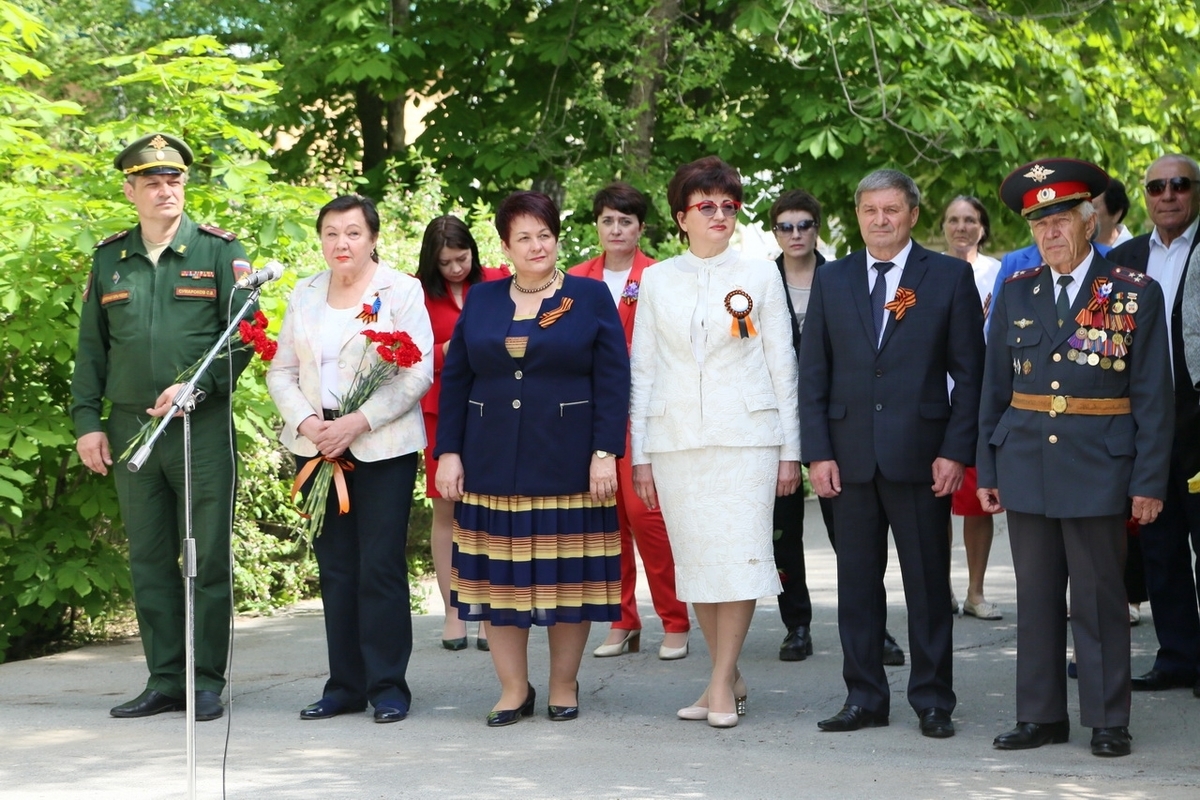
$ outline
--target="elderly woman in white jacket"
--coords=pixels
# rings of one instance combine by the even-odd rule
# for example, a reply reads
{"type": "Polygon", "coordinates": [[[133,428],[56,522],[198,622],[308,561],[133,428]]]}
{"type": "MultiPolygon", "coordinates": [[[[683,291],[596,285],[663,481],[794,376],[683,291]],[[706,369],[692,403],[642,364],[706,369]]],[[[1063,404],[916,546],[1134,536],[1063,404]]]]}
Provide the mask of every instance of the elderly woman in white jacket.
{"type": "Polygon", "coordinates": [[[320,210],[316,225],[329,269],[296,284],[283,322],[278,350],[267,376],[268,389],[284,420],[281,441],[296,456],[297,468],[318,455],[344,463],[349,513],[339,513],[337,491],[330,491],[322,532],[314,540],[324,607],[330,675],[320,699],[299,712],[302,720],[322,719],[374,706],[374,721],[384,723],[405,719],[412,699],[405,675],[413,644],[406,559],[407,526],[419,452],[426,442],[419,400],[432,384],[432,333],[419,281],[379,263],[374,249],[379,229],[379,216],[371,199],[350,194],[334,199],[320,210]],[[353,412],[338,407],[351,385],[367,348],[375,348],[362,331],[406,331],[423,356],[416,365],[402,369],[353,412]]]}
{"type": "Polygon", "coordinates": [[[660,503],[675,560],[678,597],[692,603],[710,652],[712,671],[708,686],[696,703],[677,712],[681,719],[705,719],[713,727],[733,727],[744,710],[747,691],[737,663],[757,598],[777,595],[781,589],[772,550],[774,497],[794,493],[800,481],[797,368],[783,288],[774,262],[744,257],[729,246],[743,194],[738,172],[714,156],[679,167],[668,186],[668,201],[689,251],[644,270],[632,347],[631,421],[633,478],[637,493],[651,509],[660,503]]]}

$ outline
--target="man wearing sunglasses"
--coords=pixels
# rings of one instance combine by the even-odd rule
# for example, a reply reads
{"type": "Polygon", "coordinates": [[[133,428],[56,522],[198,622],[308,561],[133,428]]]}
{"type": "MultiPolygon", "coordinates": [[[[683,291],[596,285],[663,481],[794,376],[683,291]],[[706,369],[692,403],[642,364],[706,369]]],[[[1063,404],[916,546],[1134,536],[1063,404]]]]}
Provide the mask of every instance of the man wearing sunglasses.
{"type": "Polygon", "coordinates": [[[1159,158],[1147,170],[1144,184],[1146,208],[1155,229],[1112,250],[1108,258],[1113,262],[1146,273],[1160,283],[1170,315],[1164,315],[1168,327],[1175,395],[1175,430],[1167,494],[1162,512],[1156,522],[1140,528],[1147,586],[1160,648],[1151,670],[1132,679],[1133,690],[1153,691],[1190,686],[1200,697],[1200,611],[1193,565],[1200,550],[1200,494],[1188,494],[1187,479],[1200,470],[1200,396],[1195,386],[1198,375],[1190,374],[1186,361],[1183,332],[1183,297],[1190,258],[1196,248],[1200,194],[1200,167],[1194,159],[1177,153],[1159,158]]]}

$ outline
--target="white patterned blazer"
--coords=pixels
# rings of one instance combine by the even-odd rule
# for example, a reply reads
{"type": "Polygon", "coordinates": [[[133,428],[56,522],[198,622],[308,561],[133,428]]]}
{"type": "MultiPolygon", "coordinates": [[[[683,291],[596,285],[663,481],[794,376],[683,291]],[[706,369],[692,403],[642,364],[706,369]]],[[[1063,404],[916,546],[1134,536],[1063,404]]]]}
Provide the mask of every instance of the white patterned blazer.
{"type": "MultiPolygon", "coordinates": [[[[422,449],[426,443],[420,400],[430,387],[433,379],[433,336],[419,280],[380,264],[360,302],[371,305],[377,292],[380,302],[377,322],[368,323],[354,317],[344,325],[335,393],[341,395],[349,390],[361,361],[365,370],[378,356],[373,353],[362,363],[364,349],[376,347],[360,334],[365,330],[406,331],[423,354],[420,363],[403,370],[370,397],[360,409],[371,429],[354,440],[349,449],[355,458],[367,462],[397,457],[422,449]]],[[[327,270],[298,282],[291,296],[278,341],[278,350],[266,377],[269,392],[284,420],[280,440],[294,455],[317,456],[316,446],[298,432],[298,426],[311,415],[322,416],[321,357],[321,328],[331,273],[327,270]]]]}
{"type": "Polygon", "coordinates": [[[798,370],[787,303],[777,267],[772,261],[744,257],[737,250],[729,249],[712,259],[702,259],[688,252],[645,269],[640,289],[631,355],[632,381],[631,406],[632,465],[650,463],[649,454],[717,446],[780,447],[780,460],[799,461],[798,370]],[[732,331],[736,321],[726,308],[726,298],[737,289],[749,296],[753,304],[748,317],[755,333],[744,338],[732,331]],[[693,318],[703,291],[702,334],[703,366],[698,363],[692,344],[693,318]]]}

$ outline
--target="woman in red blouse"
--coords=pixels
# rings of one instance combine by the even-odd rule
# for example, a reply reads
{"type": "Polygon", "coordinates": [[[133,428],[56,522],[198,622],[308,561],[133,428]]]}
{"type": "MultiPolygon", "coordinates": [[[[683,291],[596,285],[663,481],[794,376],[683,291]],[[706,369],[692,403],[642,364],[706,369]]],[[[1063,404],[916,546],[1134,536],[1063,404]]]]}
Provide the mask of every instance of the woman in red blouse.
{"type": "MultiPolygon", "coordinates": [[[[435,488],[437,463],[432,454],[435,443],[442,370],[446,351],[469,289],[475,283],[509,276],[508,267],[488,268],[481,265],[477,246],[466,224],[455,216],[445,215],[431,221],[425,231],[416,276],[423,286],[434,339],[434,383],[421,401],[427,437],[427,447],[425,451],[426,493],[432,502],[433,512],[431,547],[438,584],[446,610],[442,639],[443,648],[460,651],[467,647],[466,627],[450,602],[450,583],[453,515],[453,503],[442,498],[435,488]]],[[[476,646],[481,650],[488,650],[487,639],[480,636],[476,646]]]]}

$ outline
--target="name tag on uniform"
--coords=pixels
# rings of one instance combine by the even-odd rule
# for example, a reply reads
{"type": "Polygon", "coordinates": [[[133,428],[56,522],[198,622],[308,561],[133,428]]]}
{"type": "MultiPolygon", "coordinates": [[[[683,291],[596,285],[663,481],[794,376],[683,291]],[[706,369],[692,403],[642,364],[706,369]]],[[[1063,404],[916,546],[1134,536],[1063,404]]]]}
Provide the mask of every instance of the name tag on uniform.
{"type": "Polygon", "coordinates": [[[103,294],[101,298],[101,304],[104,306],[116,302],[124,301],[129,299],[131,292],[128,290],[120,290],[103,294]]]}
{"type": "Polygon", "coordinates": [[[198,287],[180,286],[175,288],[174,293],[175,297],[182,298],[216,299],[218,290],[214,287],[198,287]]]}

